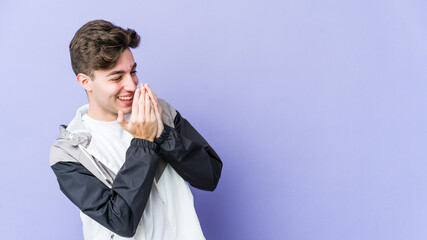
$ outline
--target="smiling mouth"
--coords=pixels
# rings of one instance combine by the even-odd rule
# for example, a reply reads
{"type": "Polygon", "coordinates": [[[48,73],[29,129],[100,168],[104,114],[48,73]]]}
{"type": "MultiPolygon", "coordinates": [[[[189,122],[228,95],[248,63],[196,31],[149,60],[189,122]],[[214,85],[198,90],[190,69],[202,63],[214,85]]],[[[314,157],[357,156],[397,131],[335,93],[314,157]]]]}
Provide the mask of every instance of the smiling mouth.
{"type": "Polygon", "coordinates": [[[133,98],[133,96],[124,97],[120,97],[119,95],[118,99],[124,101],[131,101],[133,98]]]}

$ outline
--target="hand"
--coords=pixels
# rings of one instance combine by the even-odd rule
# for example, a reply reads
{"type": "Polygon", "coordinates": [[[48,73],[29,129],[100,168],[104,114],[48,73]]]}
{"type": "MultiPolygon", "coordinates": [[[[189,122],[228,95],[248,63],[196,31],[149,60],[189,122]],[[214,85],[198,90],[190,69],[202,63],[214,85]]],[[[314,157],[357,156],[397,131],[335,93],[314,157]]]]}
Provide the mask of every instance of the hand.
{"type": "Polygon", "coordinates": [[[151,100],[153,104],[155,115],[156,115],[157,123],[158,124],[156,138],[160,137],[160,136],[164,129],[164,127],[162,119],[162,108],[158,101],[157,95],[152,91],[147,82],[144,86],[147,90],[148,95],[149,95],[151,100]]]}
{"type": "Polygon", "coordinates": [[[134,94],[132,106],[132,111],[131,116],[129,122],[124,119],[124,115],[122,111],[119,111],[117,121],[124,129],[130,133],[136,138],[144,139],[153,142],[157,132],[158,125],[154,107],[149,95],[146,90],[141,83],[141,88],[139,89],[137,88],[134,94]]]}

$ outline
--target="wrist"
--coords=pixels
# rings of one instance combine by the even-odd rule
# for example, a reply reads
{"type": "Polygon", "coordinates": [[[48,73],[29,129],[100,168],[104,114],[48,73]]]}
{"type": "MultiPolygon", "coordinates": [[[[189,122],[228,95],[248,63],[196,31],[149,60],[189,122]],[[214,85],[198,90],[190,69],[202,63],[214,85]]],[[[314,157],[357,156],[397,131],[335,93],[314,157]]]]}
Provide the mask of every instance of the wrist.
{"type": "Polygon", "coordinates": [[[139,139],[148,141],[153,142],[154,142],[155,138],[156,137],[152,137],[140,136],[132,136],[136,139],[139,139]]]}
{"type": "Polygon", "coordinates": [[[131,145],[134,146],[140,147],[144,147],[157,151],[158,149],[158,145],[154,142],[150,141],[146,139],[137,138],[133,138],[131,141],[131,145]]]}
{"type": "Polygon", "coordinates": [[[163,124],[158,126],[160,127],[157,129],[159,129],[157,133],[156,138],[159,138],[163,132],[164,128],[163,124]]]}
{"type": "Polygon", "coordinates": [[[172,128],[165,124],[163,124],[164,126],[163,130],[160,135],[160,136],[155,139],[154,142],[158,144],[159,145],[166,141],[169,136],[171,129],[172,128]]]}

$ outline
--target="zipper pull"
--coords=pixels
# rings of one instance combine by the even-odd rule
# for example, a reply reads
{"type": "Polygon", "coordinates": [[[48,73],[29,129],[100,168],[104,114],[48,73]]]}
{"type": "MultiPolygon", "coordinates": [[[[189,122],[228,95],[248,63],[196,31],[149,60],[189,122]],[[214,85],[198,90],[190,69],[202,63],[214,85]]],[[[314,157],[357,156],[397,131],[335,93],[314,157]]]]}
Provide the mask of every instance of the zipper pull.
{"type": "Polygon", "coordinates": [[[107,183],[111,184],[109,185],[112,186],[112,184],[110,180],[108,179],[106,179],[107,183]]]}

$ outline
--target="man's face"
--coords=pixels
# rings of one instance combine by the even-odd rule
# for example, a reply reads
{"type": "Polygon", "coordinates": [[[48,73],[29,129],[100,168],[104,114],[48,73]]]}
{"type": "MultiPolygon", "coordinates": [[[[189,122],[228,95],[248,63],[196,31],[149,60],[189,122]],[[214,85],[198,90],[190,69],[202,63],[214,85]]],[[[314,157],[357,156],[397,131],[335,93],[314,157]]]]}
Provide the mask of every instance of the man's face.
{"type": "Polygon", "coordinates": [[[95,70],[93,76],[95,77],[89,81],[91,86],[91,91],[88,91],[89,101],[89,116],[97,120],[106,121],[113,121],[117,119],[118,110],[120,110],[125,114],[131,113],[133,98],[138,82],[138,78],[136,75],[136,65],[131,51],[127,48],[120,56],[116,64],[112,69],[104,70],[95,70]]]}

